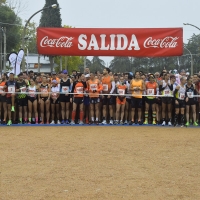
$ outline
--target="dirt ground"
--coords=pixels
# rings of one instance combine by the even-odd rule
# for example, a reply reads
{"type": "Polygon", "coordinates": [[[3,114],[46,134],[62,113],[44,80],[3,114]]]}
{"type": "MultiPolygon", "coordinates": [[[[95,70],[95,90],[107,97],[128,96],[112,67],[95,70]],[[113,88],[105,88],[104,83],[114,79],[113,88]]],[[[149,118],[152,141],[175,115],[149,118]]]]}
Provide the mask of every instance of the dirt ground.
{"type": "Polygon", "coordinates": [[[0,196],[0,200],[69,200],[73,199],[78,200],[92,199],[109,200],[127,199],[134,200],[166,200],[170,199],[192,200],[196,200],[200,199],[200,128],[173,128],[151,127],[112,127],[0,127],[0,177],[1,181],[0,196]]]}

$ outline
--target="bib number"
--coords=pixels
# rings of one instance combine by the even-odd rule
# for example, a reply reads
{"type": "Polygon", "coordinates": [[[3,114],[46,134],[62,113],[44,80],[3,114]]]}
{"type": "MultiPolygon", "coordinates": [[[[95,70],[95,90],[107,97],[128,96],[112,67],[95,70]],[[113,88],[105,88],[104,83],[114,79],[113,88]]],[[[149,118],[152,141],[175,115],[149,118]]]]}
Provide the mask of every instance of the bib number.
{"type": "Polygon", "coordinates": [[[62,89],[62,93],[68,94],[69,92],[69,87],[67,86],[63,86],[62,89]]]}
{"type": "Polygon", "coordinates": [[[8,86],[8,92],[11,93],[15,93],[15,86],[8,86]]]}
{"type": "Polygon", "coordinates": [[[77,94],[83,94],[83,87],[78,87],[76,88],[77,94]]]}
{"type": "Polygon", "coordinates": [[[31,97],[35,97],[35,91],[33,90],[29,90],[29,96],[31,97]]]}
{"type": "Polygon", "coordinates": [[[147,95],[154,95],[154,89],[147,89],[147,95]]]}
{"type": "Polygon", "coordinates": [[[41,88],[41,92],[45,94],[48,94],[48,89],[46,88],[41,88]]]}
{"type": "Polygon", "coordinates": [[[164,90],[164,96],[169,96],[171,94],[169,89],[165,89],[167,90],[164,90]]]}
{"type": "Polygon", "coordinates": [[[188,99],[189,98],[193,98],[193,92],[187,92],[188,99]]]}
{"type": "Polygon", "coordinates": [[[185,94],[183,93],[179,93],[179,98],[180,100],[184,100],[185,96],[185,94]]]}
{"type": "Polygon", "coordinates": [[[125,90],[123,89],[118,89],[118,94],[120,95],[124,95],[125,94],[125,90]]]}
{"type": "Polygon", "coordinates": [[[103,84],[103,91],[108,91],[108,85],[107,84],[103,84]]]}
{"type": "Polygon", "coordinates": [[[90,90],[95,91],[93,90],[97,90],[97,84],[90,84],[90,90]]]}
{"type": "Polygon", "coordinates": [[[21,87],[23,88],[20,88],[22,94],[25,94],[26,92],[26,87],[21,87]]]}

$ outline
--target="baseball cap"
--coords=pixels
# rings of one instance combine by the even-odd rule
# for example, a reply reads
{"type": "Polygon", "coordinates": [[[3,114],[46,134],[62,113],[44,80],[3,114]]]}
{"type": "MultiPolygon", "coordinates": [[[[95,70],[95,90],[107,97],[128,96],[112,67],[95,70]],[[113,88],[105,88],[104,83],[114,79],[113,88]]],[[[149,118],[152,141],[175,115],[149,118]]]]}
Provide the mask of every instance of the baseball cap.
{"type": "Polygon", "coordinates": [[[67,70],[63,70],[62,73],[64,74],[68,74],[68,71],[67,70]]]}
{"type": "Polygon", "coordinates": [[[90,74],[86,74],[85,77],[88,78],[90,77],[90,74]]]}
{"type": "Polygon", "coordinates": [[[57,81],[56,80],[52,80],[52,83],[57,84],[57,81]]]}
{"type": "Polygon", "coordinates": [[[56,75],[56,74],[55,70],[53,73],[52,71],[52,75],[56,75]]]}

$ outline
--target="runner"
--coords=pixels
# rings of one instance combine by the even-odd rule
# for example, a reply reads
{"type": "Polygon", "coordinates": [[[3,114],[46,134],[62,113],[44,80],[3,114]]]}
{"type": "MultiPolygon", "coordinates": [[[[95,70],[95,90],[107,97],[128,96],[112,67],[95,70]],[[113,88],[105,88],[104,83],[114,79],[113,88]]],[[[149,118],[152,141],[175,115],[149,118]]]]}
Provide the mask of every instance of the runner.
{"type": "Polygon", "coordinates": [[[170,79],[169,81],[170,77],[169,73],[165,73],[164,76],[164,80],[161,81],[159,86],[159,90],[162,94],[162,95],[166,97],[162,97],[162,126],[165,126],[166,124],[166,108],[167,106],[168,120],[168,125],[171,126],[172,124],[171,117],[172,119],[172,97],[168,97],[171,95],[172,95],[173,88],[173,84],[171,84],[170,79]]]}
{"type": "Polygon", "coordinates": [[[75,124],[75,120],[76,114],[77,106],[81,106],[79,107],[80,111],[80,123],[78,124],[82,125],[84,124],[83,121],[84,114],[83,111],[83,99],[85,90],[87,90],[87,86],[85,81],[84,83],[83,81],[85,77],[84,74],[80,73],[79,75],[78,73],[78,81],[75,81],[73,84],[72,93],[75,93],[74,95],[72,94],[70,100],[71,104],[73,99],[73,105],[72,116],[72,120],[70,124],[73,125],[75,124]]]}
{"type": "Polygon", "coordinates": [[[59,99],[60,99],[61,107],[61,111],[62,119],[61,124],[69,124],[69,111],[70,101],[70,97],[69,93],[70,93],[72,89],[73,83],[72,78],[71,80],[68,76],[68,74],[67,70],[64,70],[63,73],[63,77],[60,82],[60,91],[61,93],[59,99]]]}
{"type": "Polygon", "coordinates": [[[131,115],[132,118],[130,123],[128,124],[131,125],[135,123],[135,110],[137,107],[138,111],[138,122],[141,126],[143,123],[141,118],[142,116],[142,94],[145,89],[145,85],[143,80],[141,80],[140,73],[141,72],[137,71],[136,70],[134,79],[131,80],[130,87],[130,91],[132,91],[131,106],[132,106],[131,115]]]}
{"type": "Polygon", "coordinates": [[[180,80],[180,85],[177,86],[174,92],[175,104],[175,111],[174,126],[177,126],[178,124],[178,117],[180,111],[181,114],[181,127],[184,127],[184,117],[185,107],[185,103],[188,102],[188,97],[186,97],[186,87],[185,85],[186,81],[186,77],[181,77],[180,80]]]}
{"type": "Polygon", "coordinates": [[[35,93],[39,91],[39,87],[35,85],[35,82],[33,78],[30,78],[29,83],[30,81],[30,85],[28,87],[28,91],[27,89],[28,95],[28,116],[29,120],[28,124],[32,124],[31,123],[32,114],[34,113],[34,115],[35,123],[38,124],[38,109],[37,111],[38,106],[38,102],[37,97],[39,96],[35,93]]]}
{"type": "Polygon", "coordinates": [[[2,107],[3,109],[3,114],[4,112],[3,117],[4,117],[2,123],[2,124],[6,124],[7,112],[7,106],[6,99],[6,95],[4,87],[6,83],[7,79],[7,75],[6,74],[2,74],[2,79],[0,79],[0,124],[2,119],[1,113],[2,115],[2,107]]]}
{"type": "Polygon", "coordinates": [[[116,91],[118,95],[119,93],[119,96],[117,96],[116,101],[116,120],[114,124],[116,125],[120,123],[122,126],[124,123],[123,121],[124,117],[124,113],[126,101],[126,96],[125,96],[127,93],[127,87],[124,81],[124,77],[122,76],[121,75],[118,83],[116,86],[116,91]],[[120,109],[121,111],[121,117],[120,114],[120,109]]]}
{"type": "MultiPolygon", "coordinates": [[[[152,124],[155,125],[156,125],[156,112],[155,108],[156,104],[156,97],[154,96],[147,96],[145,99],[145,120],[144,124],[148,124],[148,120],[149,114],[148,114],[150,110],[150,106],[151,106],[153,114],[153,120],[152,124]]],[[[156,95],[157,93],[158,85],[155,81],[155,76],[152,74],[150,74],[149,77],[149,82],[146,83],[146,91],[147,95],[156,95]]]]}
{"type": "Polygon", "coordinates": [[[52,80],[51,91],[51,116],[52,120],[50,124],[55,124],[55,110],[56,112],[57,124],[60,124],[59,117],[60,117],[59,114],[60,114],[59,109],[60,104],[59,106],[60,101],[59,103],[59,98],[60,84],[57,84],[59,83],[55,80],[52,80]]]}
{"type": "Polygon", "coordinates": [[[103,76],[101,82],[102,80],[103,89],[102,93],[108,95],[104,95],[102,96],[103,112],[103,119],[102,123],[103,125],[107,124],[106,120],[107,114],[107,105],[109,105],[109,112],[110,120],[109,124],[112,125],[113,123],[113,109],[112,105],[116,102],[113,101],[113,96],[112,96],[108,94],[113,94],[113,93],[115,89],[115,83],[113,79],[114,78],[109,75],[110,71],[110,69],[109,68],[105,68],[103,71],[103,76]]]}
{"type": "Polygon", "coordinates": [[[27,91],[28,84],[24,81],[23,77],[24,77],[23,73],[20,73],[18,76],[18,80],[16,84],[16,91],[20,93],[20,94],[17,95],[17,103],[19,111],[19,124],[22,124],[23,120],[22,121],[22,116],[24,116],[24,122],[26,125],[27,121],[27,111],[28,101],[26,93],[27,91]]]}
{"type": "Polygon", "coordinates": [[[95,120],[95,122],[98,126],[99,124],[99,101],[100,103],[99,93],[102,91],[103,87],[98,79],[96,79],[94,73],[90,73],[90,80],[87,81],[87,89],[89,93],[90,101],[90,112],[91,120],[90,124],[93,124],[95,120]],[[95,119],[94,115],[95,117],[96,115],[96,121],[95,119]]]}
{"type": "Polygon", "coordinates": [[[41,123],[39,124],[44,124],[44,109],[46,109],[46,124],[49,124],[50,112],[49,113],[50,107],[50,95],[49,90],[50,92],[50,85],[46,82],[48,81],[46,76],[43,76],[41,85],[40,86],[39,90],[40,94],[38,96],[39,101],[40,105],[41,117],[41,123]]]}
{"type": "Polygon", "coordinates": [[[196,121],[196,103],[194,95],[197,95],[197,93],[195,89],[195,85],[193,84],[192,83],[192,79],[189,75],[187,78],[186,91],[186,97],[188,97],[188,101],[186,103],[186,122],[185,126],[189,126],[190,123],[189,122],[190,107],[190,105],[192,109],[193,123],[194,126],[198,126],[198,123],[196,121]]]}
{"type": "Polygon", "coordinates": [[[9,79],[6,83],[4,87],[5,88],[7,93],[6,98],[7,107],[8,117],[8,121],[7,126],[13,125],[12,124],[11,111],[13,111],[14,113],[15,109],[14,105],[15,103],[15,96],[16,86],[16,82],[14,80],[14,75],[15,74],[11,73],[10,72],[9,79]]]}

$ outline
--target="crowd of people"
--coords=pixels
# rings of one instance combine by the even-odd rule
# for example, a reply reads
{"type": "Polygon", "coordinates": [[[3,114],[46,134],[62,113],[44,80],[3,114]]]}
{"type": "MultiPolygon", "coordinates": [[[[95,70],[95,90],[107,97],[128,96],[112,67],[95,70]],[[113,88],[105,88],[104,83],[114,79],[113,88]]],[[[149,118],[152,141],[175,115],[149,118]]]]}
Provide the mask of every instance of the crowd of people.
{"type": "Polygon", "coordinates": [[[2,124],[10,126],[14,123],[19,124],[68,124],[72,125],[77,124],[115,125],[120,124],[122,125],[127,124],[131,125],[136,124],[142,125],[151,124],[155,125],[158,124],[172,126],[188,126],[192,123],[194,126],[198,126],[200,115],[200,99],[198,96],[200,93],[200,75],[195,73],[192,77],[183,70],[179,73],[175,70],[170,72],[163,70],[160,74],[159,72],[146,74],[140,71],[123,73],[112,73],[109,68],[104,68],[103,72],[90,72],[89,68],[85,68],[84,74],[74,70],[70,76],[66,69],[59,73],[53,72],[50,74],[35,74],[32,70],[28,73],[24,72],[16,76],[11,72],[8,77],[5,72],[0,79],[0,119],[2,124]]]}

